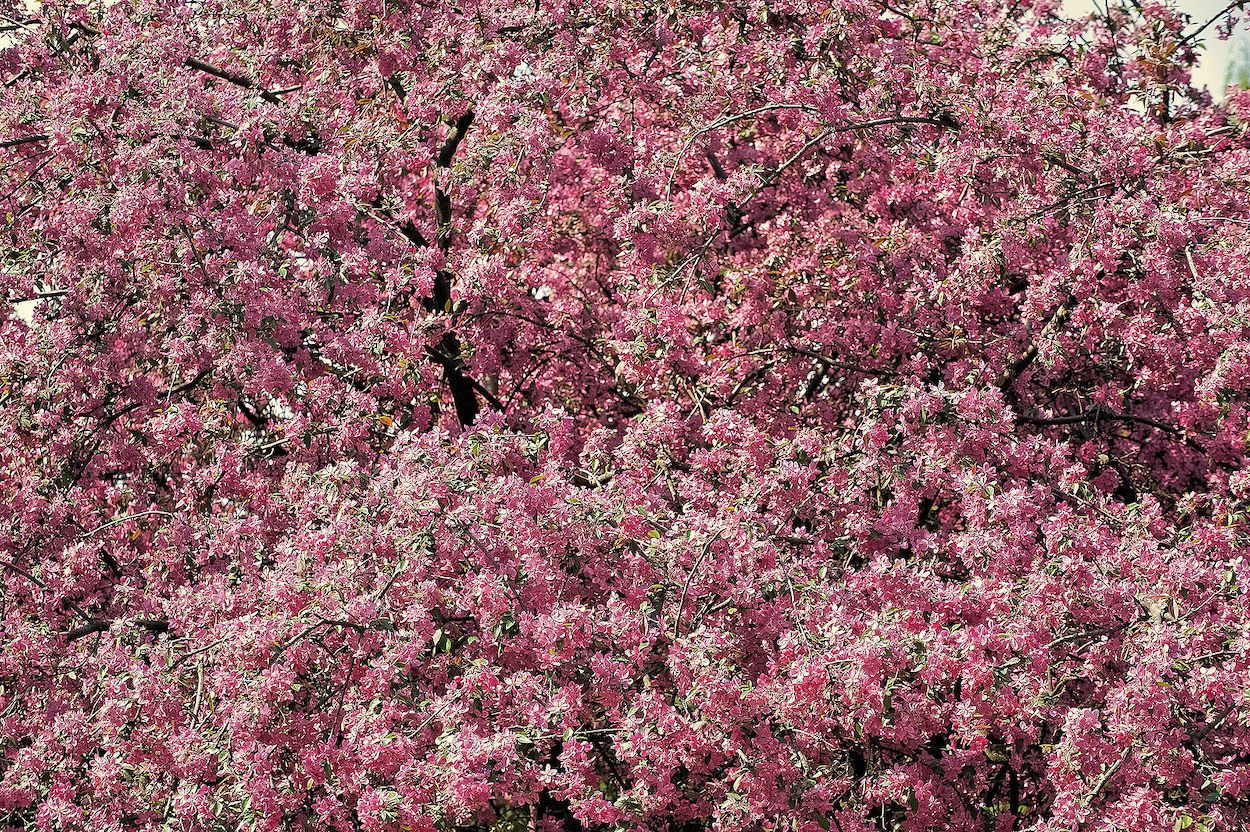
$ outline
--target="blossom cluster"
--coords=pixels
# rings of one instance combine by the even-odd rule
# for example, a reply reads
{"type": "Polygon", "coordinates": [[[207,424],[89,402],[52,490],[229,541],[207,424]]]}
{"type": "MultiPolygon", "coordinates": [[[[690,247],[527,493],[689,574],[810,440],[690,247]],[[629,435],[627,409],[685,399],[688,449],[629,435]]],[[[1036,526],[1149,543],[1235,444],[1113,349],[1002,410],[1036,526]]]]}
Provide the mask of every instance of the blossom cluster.
{"type": "Polygon", "coordinates": [[[1250,814],[1250,91],[1217,102],[1189,78],[1205,39],[1228,34],[1228,19],[1194,20],[1167,2],[1108,2],[1090,17],[1066,17],[1058,0],[651,0],[410,2],[406,0],[0,0],[0,719],[0,824],[29,829],[396,832],[552,830],[1173,830],[1243,829],[1250,814]]]}

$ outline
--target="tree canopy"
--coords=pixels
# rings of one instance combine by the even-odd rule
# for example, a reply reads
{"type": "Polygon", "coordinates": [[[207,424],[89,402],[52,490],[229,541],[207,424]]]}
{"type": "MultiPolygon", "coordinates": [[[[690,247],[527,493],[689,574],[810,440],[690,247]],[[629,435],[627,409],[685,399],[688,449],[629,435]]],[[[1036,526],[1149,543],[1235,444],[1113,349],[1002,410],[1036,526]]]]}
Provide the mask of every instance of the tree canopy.
{"type": "Polygon", "coordinates": [[[1204,40],[1227,33],[1235,7],[1207,22],[1160,2],[1120,2],[1071,20],[1054,0],[419,1],[415,0],[0,0],[0,298],[0,544],[0,822],[42,830],[839,830],[1215,830],[1250,824],[1250,564],[1245,557],[1250,490],[1250,91],[1216,102],[1189,77],[1204,40]]]}

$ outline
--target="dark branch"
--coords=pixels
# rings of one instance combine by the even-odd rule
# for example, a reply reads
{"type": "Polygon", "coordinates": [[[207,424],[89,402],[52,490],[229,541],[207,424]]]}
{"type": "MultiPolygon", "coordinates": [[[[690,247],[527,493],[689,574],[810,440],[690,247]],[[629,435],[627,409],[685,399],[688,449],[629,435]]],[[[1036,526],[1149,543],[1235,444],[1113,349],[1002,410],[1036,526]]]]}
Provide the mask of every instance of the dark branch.
{"type": "Polygon", "coordinates": [[[190,380],[180,385],[173,387],[168,390],[166,395],[172,396],[181,394],[189,391],[199,385],[205,379],[213,373],[213,369],[211,367],[201,371],[194,377],[190,380]]]}
{"type": "MultiPolygon", "coordinates": [[[[444,368],[444,375],[450,389],[459,422],[463,427],[472,424],[480,410],[477,394],[481,393],[495,408],[502,411],[503,407],[497,399],[463,371],[461,343],[454,331],[447,331],[437,349],[429,348],[427,354],[444,368]]],[[[435,184],[436,242],[442,251],[448,251],[451,241],[451,203],[449,194],[436,177],[435,184]]],[[[457,119],[436,160],[437,169],[450,168],[456,152],[473,123],[476,114],[470,108],[457,119]]],[[[436,273],[432,297],[425,303],[428,310],[450,312],[451,290],[451,274],[444,268],[436,273]]],[[[408,223],[399,228],[406,238],[418,245],[426,244],[423,237],[408,223]]]]}
{"type": "MultiPolygon", "coordinates": [[[[436,179],[435,190],[436,236],[440,248],[446,250],[450,247],[451,233],[451,206],[450,197],[445,188],[436,179]]],[[[456,122],[436,160],[437,168],[444,169],[450,167],[455,154],[476,117],[473,110],[468,110],[456,122]]]]}
{"type": "Polygon", "coordinates": [[[1233,0],[1219,12],[1208,20],[1194,31],[1180,39],[1176,45],[1183,46],[1195,39],[1213,24],[1226,16],[1231,12],[1245,7],[1250,0],[1233,0]]]}
{"type": "MultiPolygon", "coordinates": [[[[64,634],[67,641],[72,642],[93,634],[104,632],[110,629],[114,621],[110,619],[91,619],[86,623],[70,630],[64,634]]],[[[169,626],[167,621],[155,619],[139,619],[134,622],[135,625],[155,635],[165,634],[169,632],[169,626]]]]}
{"type": "Polygon", "coordinates": [[[385,82],[388,87],[393,91],[401,103],[406,99],[407,93],[397,72],[388,77],[385,82]]]}
{"type": "Polygon", "coordinates": [[[922,117],[906,116],[890,117],[858,123],[852,123],[831,129],[834,132],[848,132],[884,126],[917,124],[937,126],[957,132],[961,129],[960,123],[947,113],[941,113],[933,117],[922,117]]]}
{"type": "Polygon", "coordinates": [[[502,403],[479,383],[464,372],[461,358],[459,340],[450,332],[445,336],[442,345],[443,349],[427,348],[427,355],[443,367],[445,378],[450,388],[458,419],[463,427],[472,424],[480,410],[476,394],[480,393],[490,403],[493,408],[501,412],[504,410],[502,403]]]}
{"type": "Polygon", "coordinates": [[[49,137],[45,134],[33,134],[31,135],[0,141],[0,149],[6,149],[32,143],[46,141],[49,137]]]}
{"type": "MultiPolygon", "coordinates": [[[[1037,341],[1033,341],[1027,348],[1007,369],[998,379],[997,386],[1000,390],[1007,392],[1018,378],[1037,358],[1039,349],[1037,341]]],[[[1039,336],[1040,340],[1061,327],[1070,315],[1075,304],[1075,298],[1070,295],[1056,309],[1051,315],[1039,336]]]]}
{"type": "MultiPolygon", "coordinates": [[[[258,89],[257,84],[249,77],[231,72],[211,65],[189,56],[185,61],[185,65],[190,68],[204,73],[245,89],[258,89]]],[[[279,96],[268,90],[262,89],[260,93],[262,99],[272,104],[279,105],[283,103],[279,96]]]]}
{"type": "Polygon", "coordinates": [[[411,221],[407,221],[397,226],[400,233],[410,242],[415,246],[422,249],[430,244],[428,242],[411,221]]]}
{"type": "Polygon", "coordinates": [[[465,112],[456,122],[437,158],[437,166],[441,168],[449,168],[460,144],[463,140],[475,118],[475,112],[471,109],[465,112]]]}
{"type": "Polygon", "coordinates": [[[1204,453],[1206,449],[1190,437],[1184,430],[1173,425],[1150,418],[1096,408],[1090,411],[1054,417],[1041,417],[1025,414],[1015,417],[1018,423],[1042,426],[1053,426],[1105,421],[1120,422],[1148,426],[1181,439],[1190,447],[1204,453]]]}
{"type": "Polygon", "coordinates": [[[13,301],[15,303],[29,302],[41,300],[54,299],[65,296],[69,290],[65,289],[56,289],[37,292],[30,296],[19,298],[13,301]]]}
{"type": "Polygon", "coordinates": [[[1089,176],[1088,172],[1076,166],[1069,162],[1057,153],[1047,152],[1042,154],[1045,160],[1063,169],[1076,176],[1089,176]]]}

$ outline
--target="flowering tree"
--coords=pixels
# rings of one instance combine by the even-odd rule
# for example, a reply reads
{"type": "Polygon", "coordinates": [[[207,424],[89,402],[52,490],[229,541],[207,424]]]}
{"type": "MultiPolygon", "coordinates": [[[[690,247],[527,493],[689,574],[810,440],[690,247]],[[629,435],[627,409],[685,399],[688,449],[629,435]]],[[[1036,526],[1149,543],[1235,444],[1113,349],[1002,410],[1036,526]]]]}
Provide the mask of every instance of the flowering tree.
{"type": "Polygon", "coordinates": [[[418,3],[404,0],[0,2],[0,258],[0,424],[0,822],[43,830],[1113,830],[1232,830],[1250,822],[1250,560],[1246,559],[1250,428],[1250,92],[1218,105],[1188,80],[1198,47],[1230,20],[1194,21],[1161,2],[1126,3],[1071,21],[1049,0],[418,3]]]}

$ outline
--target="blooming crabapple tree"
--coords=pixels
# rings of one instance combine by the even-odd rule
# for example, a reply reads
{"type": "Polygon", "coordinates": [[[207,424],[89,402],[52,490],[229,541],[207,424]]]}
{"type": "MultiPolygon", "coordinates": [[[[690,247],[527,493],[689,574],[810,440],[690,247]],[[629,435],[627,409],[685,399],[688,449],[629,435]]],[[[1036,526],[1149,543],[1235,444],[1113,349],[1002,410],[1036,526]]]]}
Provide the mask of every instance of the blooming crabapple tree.
{"type": "Polygon", "coordinates": [[[1250,824],[1250,563],[1247,553],[1250,411],[1250,92],[1217,103],[1188,76],[1205,39],[1228,33],[1231,17],[1196,21],[1163,2],[1114,2],[1089,18],[1065,19],[1056,0],[851,0],[754,2],[277,0],[0,1],[0,289],[6,303],[0,340],[0,822],[36,830],[957,830],[1215,830],[1250,824]]]}

